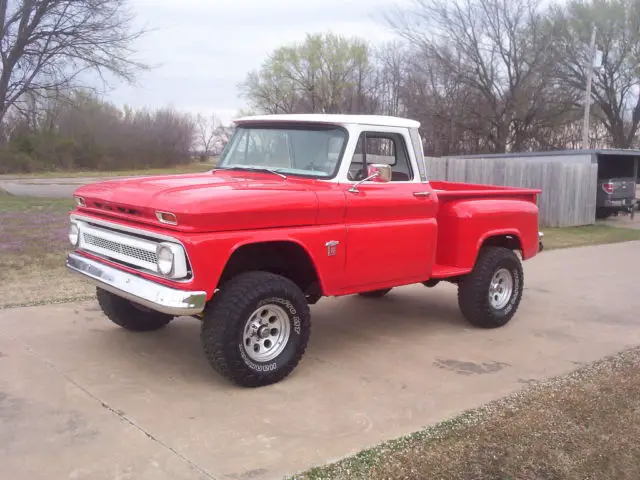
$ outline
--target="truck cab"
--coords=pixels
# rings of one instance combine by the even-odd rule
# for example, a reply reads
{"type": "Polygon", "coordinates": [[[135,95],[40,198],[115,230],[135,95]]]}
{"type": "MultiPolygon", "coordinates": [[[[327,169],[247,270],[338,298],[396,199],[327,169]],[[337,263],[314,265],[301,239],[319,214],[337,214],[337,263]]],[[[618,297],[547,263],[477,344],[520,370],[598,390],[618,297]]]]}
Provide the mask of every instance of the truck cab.
{"type": "Polygon", "coordinates": [[[194,316],[202,320],[201,340],[206,357],[216,371],[241,386],[261,386],[280,381],[292,372],[304,354],[310,333],[310,306],[324,297],[351,295],[378,298],[403,285],[420,283],[431,288],[443,280],[458,285],[460,312],[477,327],[494,328],[506,324],[516,313],[523,291],[522,262],[541,251],[537,202],[539,190],[430,181],[417,121],[397,117],[311,114],[254,116],[238,119],[233,137],[227,145],[216,168],[202,174],[174,175],[110,181],[80,187],[75,193],[77,208],[70,214],[70,240],[75,250],[68,255],[67,268],[96,284],[97,299],[105,315],[122,328],[139,331],[160,329],[179,316],[194,316]]]}

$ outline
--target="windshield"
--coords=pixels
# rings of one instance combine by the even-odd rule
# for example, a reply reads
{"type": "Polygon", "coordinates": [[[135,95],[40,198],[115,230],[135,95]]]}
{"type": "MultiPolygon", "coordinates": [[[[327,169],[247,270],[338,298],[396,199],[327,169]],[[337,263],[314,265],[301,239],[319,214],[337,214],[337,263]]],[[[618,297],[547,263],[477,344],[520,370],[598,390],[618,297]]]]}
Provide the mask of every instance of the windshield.
{"type": "Polygon", "coordinates": [[[246,168],[267,169],[281,173],[326,178],[335,176],[340,158],[347,141],[347,132],[340,126],[320,126],[287,127],[239,126],[222,154],[219,165],[220,168],[246,168]]]}

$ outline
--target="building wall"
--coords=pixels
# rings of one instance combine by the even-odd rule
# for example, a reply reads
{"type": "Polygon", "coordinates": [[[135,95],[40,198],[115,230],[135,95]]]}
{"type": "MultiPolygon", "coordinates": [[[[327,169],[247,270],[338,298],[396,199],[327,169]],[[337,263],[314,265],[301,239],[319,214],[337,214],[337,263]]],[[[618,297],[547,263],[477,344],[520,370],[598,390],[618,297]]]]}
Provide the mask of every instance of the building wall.
{"type": "Polygon", "coordinates": [[[593,155],[587,154],[573,155],[517,156],[460,158],[450,157],[427,157],[428,178],[432,180],[441,180],[516,187],[537,188],[543,190],[538,199],[541,227],[558,227],[587,225],[595,223],[597,176],[597,164],[593,155]]]}

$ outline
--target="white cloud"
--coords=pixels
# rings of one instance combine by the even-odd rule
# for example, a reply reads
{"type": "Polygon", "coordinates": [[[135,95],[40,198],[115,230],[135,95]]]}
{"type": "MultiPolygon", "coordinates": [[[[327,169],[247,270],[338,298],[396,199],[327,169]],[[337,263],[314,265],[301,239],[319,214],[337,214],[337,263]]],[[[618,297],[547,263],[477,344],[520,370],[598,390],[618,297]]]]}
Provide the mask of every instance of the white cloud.
{"type": "Polygon", "coordinates": [[[331,31],[342,34],[359,36],[373,42],[382,41],[392,38],[392,33],[378,18],[381,13],[397,4],[412,0],[131,0],[139,24],[153,30],[138,42],[136,59],[158,66],[141,76],[136,87],[120,84],[108,95],[111,101],[136,107],[156,107],[170,105],[181,110],[207,113],[216,112],[226,121],[240,108],[244,106],[236,85],[244,79],[248,71],[258,67],[269,53],[281,45],[303,40],[307,33],[331,31]]]}

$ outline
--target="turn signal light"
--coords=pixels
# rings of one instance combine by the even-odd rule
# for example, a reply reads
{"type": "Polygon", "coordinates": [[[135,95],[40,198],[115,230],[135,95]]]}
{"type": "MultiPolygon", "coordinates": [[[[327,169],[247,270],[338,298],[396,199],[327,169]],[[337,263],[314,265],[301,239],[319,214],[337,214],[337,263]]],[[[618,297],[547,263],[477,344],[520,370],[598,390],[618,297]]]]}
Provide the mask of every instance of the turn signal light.
{"type": "Polygon", "coordinates": [[[161,223],[173,225],[177,225],[177,219],[175,214],[167,212],[156,211],[156,216],[157,218],[161,223]]]}

